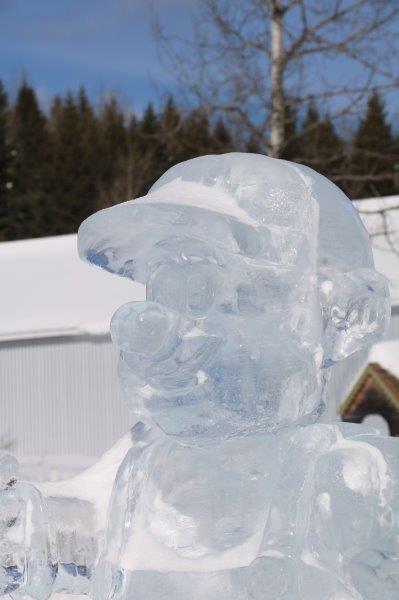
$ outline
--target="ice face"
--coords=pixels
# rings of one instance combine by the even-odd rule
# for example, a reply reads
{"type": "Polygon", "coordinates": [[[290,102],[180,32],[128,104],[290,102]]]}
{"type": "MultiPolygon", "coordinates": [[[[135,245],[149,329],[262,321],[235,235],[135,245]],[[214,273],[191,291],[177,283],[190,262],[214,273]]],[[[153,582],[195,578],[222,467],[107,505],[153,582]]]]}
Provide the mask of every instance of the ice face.
{"type": "Polygon", "coordinates": [[[201,157],[173,167],[161,177],[146,197],[101,211],[84,222],[79,230],[79,249],[83,258],[110,271],[146,283],[147,301],[123,306],[113,318],[111,333],[121,350],[119,370],[121,384],[133,412],[153,422],[167,434],[194,443],[272,431],[288,425],[314,423],[322,409],[327,367],[382,336],[388,323],[389,305],[386,281],[374,271],[369,241],[358,215],[344,194],[329,181],[306,167],[257,155],[235,154],[201,157]]]}

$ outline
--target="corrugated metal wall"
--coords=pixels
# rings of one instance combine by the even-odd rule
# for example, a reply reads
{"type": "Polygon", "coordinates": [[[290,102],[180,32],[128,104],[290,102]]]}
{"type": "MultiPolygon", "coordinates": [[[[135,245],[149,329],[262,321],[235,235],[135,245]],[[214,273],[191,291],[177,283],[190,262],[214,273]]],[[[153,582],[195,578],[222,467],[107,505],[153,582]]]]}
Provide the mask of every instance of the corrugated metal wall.
{"type": "Polygon", "coordinates": [[[129,427],[132,421],[118,388],[116,369],[117,365],[117,351],[109,337],[89,338],[70,337],[5,343],[0,344],[0,434],[7,435],[14,444],[13,451],[19,456],[75,455],[96,457],[111,446],[129,427]]]}
{"type": "MultiPolygon", "coordinates": [[[[335,365],[327,389],[327,407],[322,419],[324,421],[330,421],[339,418],[338,411],[341,404],[361,373],[367,360],[368,352],[362,351],[350,357],[344,361],[335,365]]],[[[386,340],[399,339],[399,307],[393,307],[389,331],[386,340]]]]}

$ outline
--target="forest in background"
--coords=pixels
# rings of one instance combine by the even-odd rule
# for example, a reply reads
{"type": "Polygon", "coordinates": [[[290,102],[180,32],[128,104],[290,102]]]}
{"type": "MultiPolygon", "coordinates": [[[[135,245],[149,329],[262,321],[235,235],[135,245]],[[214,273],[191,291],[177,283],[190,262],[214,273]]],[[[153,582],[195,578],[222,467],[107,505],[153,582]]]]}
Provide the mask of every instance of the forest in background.
{"type": "MultiPolygon", "coordinates": [[[[251,139],[236,141],[235,132],[219,117],[209,118],[201,107],[183,111],[171,96],[157,110],[150,102],[141,116],[126,112],[114,96],[95,110],[82,87],[77,93],[69,93],[64,97],[55,97],[48,113],[41,109],[34,90],[26,81],[19,88],[14,102],[10,102],[6,91],[0,82],[0,241],[13,240],[76,232],[81,221],[96,210],[143,195],[162,173],[174,164],[200,155],[236,151],[261,152],[257,142],[251,139]]],[[[387,120],[383,98],[377,90],[371,92],[363,113],[353,131],[340,128],[310,100],[300,117],[294,104],[287,104],[285,125],[289,130],[289,141],[280,157],[308,165],[330,178],[352,199],[399,194],[399,137],[396,124],[387,120]]]]}

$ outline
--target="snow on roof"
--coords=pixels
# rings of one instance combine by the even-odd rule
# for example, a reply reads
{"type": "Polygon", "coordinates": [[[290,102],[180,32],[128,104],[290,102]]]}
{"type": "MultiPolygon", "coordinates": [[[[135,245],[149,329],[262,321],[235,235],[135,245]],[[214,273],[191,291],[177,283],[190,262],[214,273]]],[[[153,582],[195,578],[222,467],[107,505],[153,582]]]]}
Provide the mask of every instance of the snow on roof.
{"type": "Polygon", "coordinates": [[[361,217],[371,237],[372,246],[376,269],[389,279],[392,305],[399,306],[399,196],[386,196],[388,197],[373,198],[354,201],[355,206],[359,211],[361,217]]]}
{"type": "Polygon", "coordinates": [[[113,276],[106,272],[84,263],[77,254],[77,235],[66,235],[61,236],[0,243],[0,278],[1,284],[0,341],[49,337],[68,335],[101,335],[108,334],[110,319],[117,308],[128,301],[145,299],[144,286],[130,280],[113,276]]]}
{"type": "Polygon", "coordinates": [[[368,363],[377,363],[392,375],[399,379],[399,340],[392,340],[390,341],[386,341],[375,344],[370,350],[368,358],[368,363]]]}

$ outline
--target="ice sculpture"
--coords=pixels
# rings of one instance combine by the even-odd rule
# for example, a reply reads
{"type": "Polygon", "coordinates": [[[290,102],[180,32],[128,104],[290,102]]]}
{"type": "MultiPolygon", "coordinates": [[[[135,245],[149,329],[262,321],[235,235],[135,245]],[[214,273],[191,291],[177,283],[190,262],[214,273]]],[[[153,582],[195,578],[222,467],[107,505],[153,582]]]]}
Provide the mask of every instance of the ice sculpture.
{"type": "Polygon", "coordinates": [[[147,284],[147,301],[129,303],[118,310],[112,319],[111,334],[120,349],[119,378],[128,402],[139,422],[95,467],[70,481],[35,486],[8,481],[0,494],[2,538],[0,544],[0,589],[13,597],[49,598],[50,590],[88,594],[95,600],[390,600],[399,599],[399,442],[358,425],[316,423],[324,405],[323,392],[331,365],[384,336],[390,314],[386,280],[374,270],[368,237],[354,208],[339,188],[307,167],[258,155],[236,153],[202,157],[177,165],[165,173],[145,197],[100,211],[85,221],[78,232],[81,257],[113,273],[147,284]]]}

